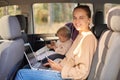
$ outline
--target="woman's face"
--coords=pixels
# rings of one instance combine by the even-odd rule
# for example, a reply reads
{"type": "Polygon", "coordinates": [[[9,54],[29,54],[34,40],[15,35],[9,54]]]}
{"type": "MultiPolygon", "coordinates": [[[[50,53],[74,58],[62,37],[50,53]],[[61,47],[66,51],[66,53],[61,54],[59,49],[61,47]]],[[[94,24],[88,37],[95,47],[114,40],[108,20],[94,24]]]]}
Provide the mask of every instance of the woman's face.
{"type": "Polygon", "coordinates": [[[73,23],[76,29],[76,30],[80,31],[84,31],[89,29],[90,19],[87,15],[87,13],[84,9],[78,8],[79,9],[75,9],[73,13],[73,23]]]}

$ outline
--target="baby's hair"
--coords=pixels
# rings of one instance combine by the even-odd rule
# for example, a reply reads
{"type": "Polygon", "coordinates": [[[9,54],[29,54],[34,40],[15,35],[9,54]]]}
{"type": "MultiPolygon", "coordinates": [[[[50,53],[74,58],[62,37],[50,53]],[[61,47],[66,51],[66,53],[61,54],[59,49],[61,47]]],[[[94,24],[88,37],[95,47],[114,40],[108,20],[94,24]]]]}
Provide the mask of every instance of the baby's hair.
{"type": "Polygon", "coordinates": [[[71,37],[71,31],[66,25],[58,29],[57,34],[61,33],[62,35],[63,36],[68,38],[69,40],[71,37]]]}

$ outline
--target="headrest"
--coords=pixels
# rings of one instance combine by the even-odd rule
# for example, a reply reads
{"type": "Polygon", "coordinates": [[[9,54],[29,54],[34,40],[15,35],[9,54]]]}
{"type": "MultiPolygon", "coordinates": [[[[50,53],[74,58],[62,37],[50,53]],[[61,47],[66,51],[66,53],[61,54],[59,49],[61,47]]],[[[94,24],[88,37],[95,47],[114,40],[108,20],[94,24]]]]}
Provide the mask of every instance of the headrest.
{"type": "Polygon", "coordinates": [[[114,31],[120,31],[120,6],[116,6],[116,7],[111,8],[108,12],[106,16],[106,20],[108,28],[114,31]]]}
{"type": "Polygon", "coordinates": [[[26,30],[26,19],[24,15],[16,15],[17,18],[20,24],[21,30],[26,30]]]}
{"type": "Polygon", "coordinates": [[[102,11],[96,11],[96,12],[93,17],[93,24],[95,25],[104,24],[104,16],[102,15],[104,15],[102,11]]]}
{"type": "Polygon", "coordinates": [[[21,36],[20,25],[16,17],[15,16],[11,16],[8,15],[4,16],[1,18],[0,19],[0,35],[4,40],[7,39],[16,39],[16,38],[21,36]]]}

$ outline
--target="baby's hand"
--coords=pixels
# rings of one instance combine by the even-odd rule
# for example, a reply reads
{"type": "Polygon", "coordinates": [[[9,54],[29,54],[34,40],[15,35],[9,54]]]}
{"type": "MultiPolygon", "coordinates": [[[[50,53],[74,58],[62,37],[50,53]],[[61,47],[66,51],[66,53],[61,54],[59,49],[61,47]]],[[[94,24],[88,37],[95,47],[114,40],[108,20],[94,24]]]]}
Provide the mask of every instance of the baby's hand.
{"type": "Polygon", "coordinates": [[[56,47],[55,43],[57,43],[55,41],[51,41],[50,44],[47,44],[47,47],[51,49],[55,49],[56,47]]]}
{"type": "Polygon", "coordinates": [[[49,42],[51,43],[51,46],[55,46],[55,43],[57,42],[54,41],[49,42]]]}
{"type": "Polygon", "coordinates": [[[51,44],[49,44],[45,45],[49,48],[51,48],[51,44]]]}

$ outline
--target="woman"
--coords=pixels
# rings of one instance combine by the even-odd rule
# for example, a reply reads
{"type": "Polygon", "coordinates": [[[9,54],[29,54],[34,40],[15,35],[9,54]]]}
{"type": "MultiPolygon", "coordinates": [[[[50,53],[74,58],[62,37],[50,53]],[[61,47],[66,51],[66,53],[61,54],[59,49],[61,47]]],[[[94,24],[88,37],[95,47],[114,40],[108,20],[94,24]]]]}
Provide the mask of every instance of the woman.
{"type": "Polygon", "coordinates": [[[17,75],[16,80],[61,80],[66,78],[70,78],[79,80],[83,80],[86,79],[89,73],[92,60],[94,53],[96,49],[97,44],[97,40],[90,30],[89,27],[89,25],[91,21],[91,13],[89,7],[84,5],[80,5],[76,7],[75,7],[73,11],[73,23],[77,31],[78,29],[79,33],[77,37],[73,43],[71,47],[67,53],[65,58],[59,63],[55,63],[55,62],[49,59],[48,58],[48,63],[45,64],[46,67],[46,65],[50,65],[50,67],[54,70],[43,70],[43,69],[38,71],[27,69],[20,70],[17,75]]]}

